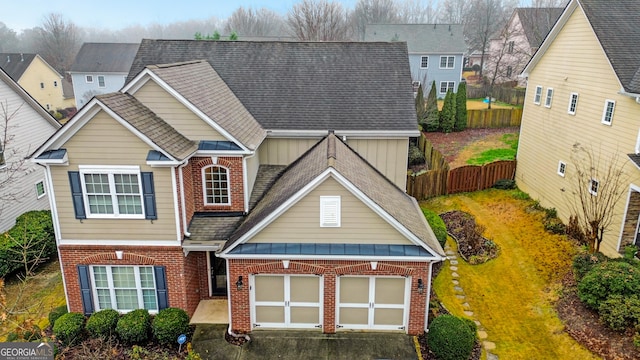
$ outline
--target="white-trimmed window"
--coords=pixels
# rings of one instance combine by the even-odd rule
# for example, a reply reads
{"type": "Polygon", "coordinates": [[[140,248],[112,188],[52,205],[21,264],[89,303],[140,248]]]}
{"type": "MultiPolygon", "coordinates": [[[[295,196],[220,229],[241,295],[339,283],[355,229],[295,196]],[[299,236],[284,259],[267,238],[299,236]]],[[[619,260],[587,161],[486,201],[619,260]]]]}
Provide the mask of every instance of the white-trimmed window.
{"type": "Polygon", "coordinates": [[[547,88],[545,100],[544,106],[548,108],[552,107],[551,106],[553,95],[553,88],[547,88]]]}
{"type": "Polygon", "coordinates": [[[92,83],[94,82],[93,77],[92,75],[86,75],[85,78],[86,83],[92,83]]]}
{"type": "Polygon", "coordinates": [[[542,90],[542,86],[536,86],[535,91],[534,101],[533,101],[535,105],[540,105],[541,101],[542,90]]]}
{"type": "Polygon", "coordinates": [[[53,82],[54,87],[57,87],[58,86],[58,82],[56,81],[53,82]]]}
{"type": "Polygon", "coordinates": [[[455,57],[453,56],[441,56],[440,59],[440,69],[453,69],[454,67],[455,61],[455,57]]]}
{"type": "Polygon", "coordinates": [[[429,57],[427,56],[421,56],[421,63],[420,67],[423,69],[429,68],[428,67],[428,63],[429,57]]]}
{"type": "Polygon", "coordinates": [[[40,88],[43,89],[44,89],[45,86],[43,82],[40,83],[40,88]]]}
{"type": "Polygon", "coordinates": [[[79,169],[82,185],[85,207],[88,211],[86,216],[97,218],[111,218],[115,217],[124,218],[137,218],[144,219],[145,215],[143,207],[143,198],[140,172],[138,166],[116,167],[106,167],[80,166],[79,169]]]}
{"type": "Polygon", "coordinates": [[[442,94],[446,94],[447,92],[447,91],[451,90],[452,92],[455,91],[455,82],[451,81],[444,81],[440,82],[440,93],[442,94]]]}
{"type": "Polygon", "coordinates": [[[591,178],[589,182],[589,190],[588,188],[589,193],[595,196],[597,196],[599,187],[599,181],[595,179],[591,178]]]}
{"type": "Polygon", "coordinates": [[[101,75],[99,75],[97,76],[98,82],[98,86],[101,87],[105,87],[105,77],[101,75]]]}
{"type": "Polygon", "coordinates": [[[508,66],[506,72],[506,77],[510,78],[512,75],[513,71],[512,66],[508,66]]]}
{"type": "Polygon", "coordinates": [[[155,281],[154,270],[152,266],[99,266],[95,265],[90,267],[93,287],[94,300],[97,311],[105,309],[113,309],[122,312],[126,312],[137,309],[146,309],[152,312],[158,311],[158,302],[155,281]]]}
{"type": "Polygon", "coordinates": [[[203,183],[204,201],[205,205],[230,205],[229,176],[229,171],[227,168],[216,165],[212,165],[202,169],[203,183]]]}
{"type": "Polygon", "coordinates": [[[607,99],[604,106],[602,118],[602,123],[606,125],[611,125],[615,107],[615,100],[611,100],[607,99]]]}
{"type": "Polygon", "coordinates": [[[578,93],[571,93],[570,96],[568,110],[568,114],[573,115],[575,115],[577,107],[578,99],[578,93]]]}
{"type": "Polygon", "coordinates": [[[562,177],[564,177],[566,172],[566,163],[562,161],[559,161],[557,170],[557,174],[562,177]]]}
{"type": "Polygon", "coordinates": [[[35,186],[36,194],[38,199],[42,198],[46,193],[45,187],[44,185],[44,181],[40,181],[35,184],[35,186]]]}
{"type": "Polygon", "coordinates": [[[508,44],[508,48],[507,51],[509,54],[513,53],[514,49],[515,42],[514,41],[510,41],[508,44]]]}
{"type": "Polygon", "coordinates": [[[341,196],[320,196],[320,227],[341,227],[341,196]]]}

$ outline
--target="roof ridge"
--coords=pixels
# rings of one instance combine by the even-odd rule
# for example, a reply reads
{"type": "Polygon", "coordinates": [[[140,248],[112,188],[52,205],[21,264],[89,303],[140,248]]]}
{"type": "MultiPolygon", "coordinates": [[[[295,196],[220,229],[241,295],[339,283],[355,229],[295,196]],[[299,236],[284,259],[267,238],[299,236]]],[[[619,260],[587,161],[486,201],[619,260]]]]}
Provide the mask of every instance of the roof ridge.
{"type": "Polygon", "coordinates": [[[151,68],[159,68],[159,69],[176,67],[189,65],[202,63],[207,61],[203,59],[198,59],[196,60],[192,60],[180,62],[171,63],[159,64],[149,65],[146,67],[151,68]]]}

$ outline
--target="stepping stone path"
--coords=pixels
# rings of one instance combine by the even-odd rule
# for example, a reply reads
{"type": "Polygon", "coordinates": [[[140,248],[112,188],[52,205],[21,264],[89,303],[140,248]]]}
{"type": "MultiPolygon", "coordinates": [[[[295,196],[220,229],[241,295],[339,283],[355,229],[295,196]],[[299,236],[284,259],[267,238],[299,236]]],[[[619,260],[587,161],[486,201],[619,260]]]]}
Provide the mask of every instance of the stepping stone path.
{"type": "Polygon", "coordinates": [[[449,263],[449,267],[452,272],[452,283],[454,287],[454,291],[456,292],[456,298],[461,301],[465,316],[471,318],[478,327],[477,335],[487,355],[487,360],[499,360],[498,356],[490,352],[496,349],[496,344],[488,340],[489,336],[486,330],[478,320],[474,318],[474,313],[471,308],[471,305],[466,301],[466,297],[464,294],[464,290],[461,286],[459,280],[460,277],[458,273],[458,261],[456,252],[452,250],[450,246],[446,244],[445,250],[449,263]]]}

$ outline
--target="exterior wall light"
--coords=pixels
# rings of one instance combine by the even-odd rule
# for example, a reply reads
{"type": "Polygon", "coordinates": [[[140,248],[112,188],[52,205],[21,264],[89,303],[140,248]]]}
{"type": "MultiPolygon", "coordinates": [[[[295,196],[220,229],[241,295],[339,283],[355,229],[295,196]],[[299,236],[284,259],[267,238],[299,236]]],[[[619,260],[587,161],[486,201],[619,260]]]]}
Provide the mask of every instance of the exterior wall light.
{"type": "Polygon", "coordinates": [[[236,284],[237,290],[242,290],[243,288],[243,276],[239,276],[237,282],[236,280],[236,284]]]}
{"type": "Polygon", "coordinates": [[[422,294],[424,291],[424,284],[422,279],[418,279],[417,284],[417,289],[419,294],[422,294]]]}

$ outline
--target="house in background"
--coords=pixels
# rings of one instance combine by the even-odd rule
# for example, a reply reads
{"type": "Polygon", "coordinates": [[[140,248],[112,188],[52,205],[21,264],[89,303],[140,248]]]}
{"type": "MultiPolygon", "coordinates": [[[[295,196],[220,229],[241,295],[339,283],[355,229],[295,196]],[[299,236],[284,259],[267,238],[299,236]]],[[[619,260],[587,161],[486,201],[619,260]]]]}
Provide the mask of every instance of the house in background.
{"type": "Polygon", "coordinates": [[[381,330],[419,334],[426,330],[432,265],[446,258],[416,201],[405,193],[409,138],[418,135],[406,44],[398,42],[375,43],[143,40],[128,75],[129,81],[120,92],[95,96],[75,117],[33,154],[34,160],[46,167],[54,194],[54,221],[69,310],[89,313],[110,307],[123,312],[142,307],[154,312],[169,306],[184,308],[191,316],[201,301],[223,301],[230,330],[243,333],[261,329],[305,329],[326,333],[348,330],[381,330]]]}
{"type": "Polygon", "coordinates": [[[562,13],[563,8],[516,8],[506,25],[500,32],[490,39],[488,54],[485,65],[487,79],[497,84],[512,82],[520,86],[526,86],[526,79],[519,76],[522,71],[562,13]]]}
{"type": "Polygon", "coordinates": [[[25,159],[34,150],[62,126],[46,111],[18,84],[4,71],[0,68],[0,233],[7,231],[15,224],[15,219],[20,215],[28,211],[49,209],[48,193],[45,180],[46,175],[44,168],[25,159]]]}
{"type": "Polygon", "coordinates": [[[36,54],[16,53],[0,53],[0,67],[30,95],[43,107],[48,111],[63,109],[74,106],[74,100],[71,94],[64,92],[63,87],[64,78],[40,56],[36,54]]]}
{"type": "Polygon", "coordinates": [[[463,26],[459,24],[367,24],[365,31],[365,42],[393,42],[398,41],[407,43],[411,73],[411,77],[415,92],[421,83],[426,97],[430,91],[432,82],[435,81],[438,98],[443,98],[448,90],[456,91],[458,85],[462,78],[462,72],[464,65],[464,55],[467,49],[464,38],[463,26]]]}
{"type": "Polygon", "coordinates": [[[79,109],[83,106],[95,95],[110,93],[120,90],[124,84],[128,73],[138,48],[139,44],[135,43],[84,43],[78,53],[70,69],[69,73],[72,78],[73,90],[76,96],[76,107],[79,109]]]}
{"type": "MultiPolygon", "coordinates": [[[[529,77],[518,148],[516,180],[519,188],[538,200],[542,206],[557,209],[559,216],[566,222],[572,213],[570,203],[577,179],[576,166],[571,157],[573,145],[579,143],[590,151],[598,162],[596,168],[600,175],[605,171],[611,158],[616,158],[630,178],[623,184],[623,198],[612,211],[615,216],[601,246],[601,251],[610,256],[618,255],[628,244],[639,244],[640,190],[640,125],[640,54],[637,50],[640,45],[640,34],[637,30],[637,20],[640,16],[640,3],[636,0],[622,0],[612,3],[596,0],[572,0],[567,6],[554,27],[524,70],[523,75],[529,77]]],[[[585,191],[596,197],[610,186],[595,174],[585,180],[585,191]]]]}

